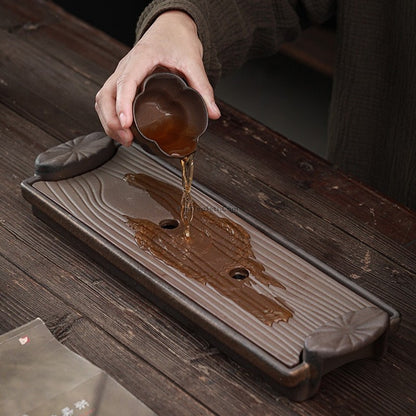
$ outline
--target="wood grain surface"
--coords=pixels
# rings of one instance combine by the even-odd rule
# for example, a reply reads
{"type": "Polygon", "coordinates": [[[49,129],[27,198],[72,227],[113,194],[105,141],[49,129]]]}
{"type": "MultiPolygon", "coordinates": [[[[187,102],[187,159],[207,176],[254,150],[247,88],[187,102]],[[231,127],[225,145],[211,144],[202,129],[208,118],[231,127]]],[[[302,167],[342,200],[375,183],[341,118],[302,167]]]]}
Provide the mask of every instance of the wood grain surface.
{"type": "Polygon", "coordinates": [[[21,197],[20,182],[33,174],[35,156],[54,145],[101,128],[94,110],[94,96],[127,50],[124,46],[64,12],[49,0],[0,0],[0,171],[2,195],[0,201],[0,334],[40,316],[57,339],[107,372],[159,415],[415,415],[416,403],[416,214],[347,177],[324,161],[224,103],[220,103],[223,117],[209,126],[213,139],[201,142],[196,159],[196,179],[334,269],[339,271],[402,313],[402,322],[398,331],[390,337],[388,351],[381,361],[365,360],[349,364],[325,376],[318,395],[304,403],[294,403],[280,396],[263,380],[218,351],[191,329],[184,327],[118,279],[113,269],[100,266],[73,241],[34,217],[29,204],[21,197]]]}

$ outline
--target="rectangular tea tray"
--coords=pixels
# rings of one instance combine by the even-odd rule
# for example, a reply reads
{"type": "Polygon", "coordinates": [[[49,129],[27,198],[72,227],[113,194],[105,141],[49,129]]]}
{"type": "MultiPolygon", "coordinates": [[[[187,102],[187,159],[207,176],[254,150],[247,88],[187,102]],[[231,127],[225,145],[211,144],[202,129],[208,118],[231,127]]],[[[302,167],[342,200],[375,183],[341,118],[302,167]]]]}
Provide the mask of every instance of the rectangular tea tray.
{"type": "Polygon", "coordinates": [[[379,358],[384,351],[388,331],[397,327],[400,320],[399,313],[340,274],[293,245],[276,233],[199,184],[194,184],[192,191],[195,208],[190,237],[204,239],[197,247],[185,241],[174,247],[182,227],[179,207],[181,191],[180,173],[163,161],[145,152],[136,144],[129,148],[120,147],[101,165],[84,173],[58,180],[46,180],[37,175],[22,182],[22,194],[32,205],[34,214],[56,227],[63,228],[79,239],[96,258],[115,267],[122,278],[171,313],[198,328],[212,341],[235,359],[258,371],[282,393],[297,401],[307,399],[318,391],[321,378],[327,372],[347,362],[366,357],[379,358]]]}

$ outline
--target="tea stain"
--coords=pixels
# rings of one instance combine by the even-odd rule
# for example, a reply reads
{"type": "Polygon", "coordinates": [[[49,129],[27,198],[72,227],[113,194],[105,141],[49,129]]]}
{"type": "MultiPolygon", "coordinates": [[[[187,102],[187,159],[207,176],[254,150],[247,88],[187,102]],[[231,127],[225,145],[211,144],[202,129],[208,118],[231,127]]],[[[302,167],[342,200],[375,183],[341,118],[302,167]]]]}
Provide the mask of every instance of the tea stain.
{"type": "Polygon", "coordinates": [[[182,193],[178,188],[144,174],[127,174],[124,179],[131,185],[147,191],[153,200],[170,212],[172,218],[162,221],[158,224],[143,218],[127,217],[129,226],[135,231],[135,240],[140,248],[199,283],[210,286],[267,325],[271,326],[275,322],[283,321],[287,322],[294,314],[279,298],[259,293],[255,288],[258,281],[266,286],[285,288],[278,282],[266,274],[264,266],[256,260],[252,249],[250,235],[238,224],[227,218],[221,217],[208,208],[204,209],[194,202],[192,213],[192,234],[187,238],[184,232],[185,225],[181,218],[181,207],[182,193]]]}

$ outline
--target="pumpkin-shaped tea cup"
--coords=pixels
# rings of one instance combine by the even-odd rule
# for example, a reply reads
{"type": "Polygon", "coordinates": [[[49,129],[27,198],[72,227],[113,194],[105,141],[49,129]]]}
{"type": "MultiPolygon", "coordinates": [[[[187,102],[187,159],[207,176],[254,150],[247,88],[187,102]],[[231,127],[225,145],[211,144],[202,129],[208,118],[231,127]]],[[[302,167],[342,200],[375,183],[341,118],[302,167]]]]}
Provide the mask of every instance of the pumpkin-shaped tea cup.
{"type": "Polygon", "coordinates": [[[154,154],[161,153],[170,157],[183,158],[195,152],[199,138],[206,130],[208,123],[208,113],[203,99],[197,91],[187,85],[183,78],[171,72],[154,72],[145,79],[133,103],[133,123],[132,130],[136,141],[144,148],[154,154]]]}

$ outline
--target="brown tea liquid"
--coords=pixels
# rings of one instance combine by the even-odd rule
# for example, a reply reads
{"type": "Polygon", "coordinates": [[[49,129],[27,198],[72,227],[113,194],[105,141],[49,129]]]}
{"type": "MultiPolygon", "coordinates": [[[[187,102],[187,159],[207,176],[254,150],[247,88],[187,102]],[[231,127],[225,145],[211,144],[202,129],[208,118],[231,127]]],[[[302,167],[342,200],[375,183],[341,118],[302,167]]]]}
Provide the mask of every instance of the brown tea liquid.
{"type": "Polygon", "coordinates": [[[181,201],[181,219],[185,229],[184,234],[186,239],[190,239],[190,228],[191,222],[193,218],[193,211],[194,211],[192,198],[191,193],[191,189],[193,177],[194,167],[194,153],[181,159],[182,173],[182,187],[183,189],[181,201]]]}
{"type": "Polygon", "coordinates": [[[162,151],[173,157],[182,158],[195,152],[197,146],[196,135],[189,126],[185,115],[180,112],[173,113],[168,111],[160,111],[161,116],[154,121],[144,126],[140,126],[140,130],[145,137],[156,142],[162,151]]]}

